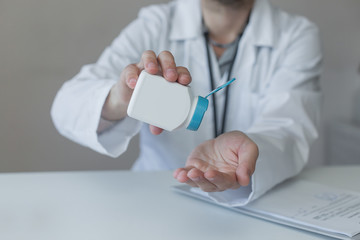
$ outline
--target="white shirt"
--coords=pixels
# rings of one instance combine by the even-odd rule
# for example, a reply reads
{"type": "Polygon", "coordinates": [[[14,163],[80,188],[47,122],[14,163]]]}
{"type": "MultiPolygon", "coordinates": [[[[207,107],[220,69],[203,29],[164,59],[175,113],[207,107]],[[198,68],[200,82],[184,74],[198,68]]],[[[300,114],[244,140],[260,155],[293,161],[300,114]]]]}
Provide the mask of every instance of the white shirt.
{"type": "MultiPolygon", "coordinates": [[[[226,119],[226,131],[236,130],[243,131],[258,145],[260,152],[255,172],[248,187],[210,194],[219,201],[240,205],[258,197],[280,182],[299,173],[307,161],[311,144],[318,136],[317,125],[319,121],[321,96],[318,84],[322,59],[317,28],[305,18],[288,14],[274,7],[266,0],[257,0],[255,4],[247,27],[239,44],[232,74],[237,80],[229,88],[229,101],[226,119]]],[[[121,71],[129,64],[139,62],[140,57],[145,50],[153,50],[158,54],[164,50],[169,50],[174,56],[177,65],[188,67],[193,80],[190,85],[194,94],[203,96],[211,90],[204,36],[202,30],[202,18],[199,0],[179,0],[166,4],[150,6],[141,10],[137,19],[124,29],[121,33],[103,53],[95,64],[84,66],[78,75],[63,85],[55,98],[51,113],[55,126],[61,134],[78,143],[110,156],[116,157],[126,151],[130,139],[140,131],[140,155],[133,167],[134,170],[162,170],[183,167],[190,152],[198,145],[206,140],[213,138],[213,119],[212,107],[208,110],[198,131],[194,132],[184,129],[168,132],[155,136],[150,133],[148,126],[128,117],[116,123],[110,128],[97,134],[102,107],[110,89],[119,78],[121,71]]],[[[219,83],[223,81],[216,59],[212,52],[213,76],[219,83]]],[[[217,96],[218,103],[217,108],[220,112],[225,91],[220,91],[217,96]]]]}

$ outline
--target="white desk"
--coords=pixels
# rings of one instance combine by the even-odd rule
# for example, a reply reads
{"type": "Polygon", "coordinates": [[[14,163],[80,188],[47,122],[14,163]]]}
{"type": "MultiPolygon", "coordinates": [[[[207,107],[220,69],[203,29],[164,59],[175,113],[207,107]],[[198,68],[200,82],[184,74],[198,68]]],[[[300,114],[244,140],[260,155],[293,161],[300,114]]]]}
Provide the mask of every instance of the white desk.
{"type": "Polygon", "coordinates": [[[353,165],[356,164],[360,164],[360,150],[359,146],[360,138],[360,127],[354,124],[343,122],[335,121],[337,122],[331,122],[326,128],[326,136],[325,140],[326,146],[326,162],[331,165],[344,164],[349,164],[353,165]]]}
{"type": "MultiPolygon", "coordinates": [[[[170,187],[178,183],[172,178],[172,172],[135,173],[123,171],[105,172],[37,173],[0,174],[0,240],[56,240],[60,239],[73,240],[120,240],[135,239],[174,240],[203,239],[207,240],[272,239],[276,240],[287,239],[331,239],[247,216],[175,193],[170,187]]],[[[360,166],[330,167],[307,170],[298,177],[349,189],[360,191],[360,166]]]]}

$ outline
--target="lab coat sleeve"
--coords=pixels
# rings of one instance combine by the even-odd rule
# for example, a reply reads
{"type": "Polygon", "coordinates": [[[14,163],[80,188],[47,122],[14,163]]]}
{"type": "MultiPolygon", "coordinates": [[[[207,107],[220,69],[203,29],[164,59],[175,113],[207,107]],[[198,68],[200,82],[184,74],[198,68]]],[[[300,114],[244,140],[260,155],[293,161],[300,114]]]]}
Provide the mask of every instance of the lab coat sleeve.
{"type": "Polygon", "coordinates": [[[155,47],[159,44],[155,42],[164,27],[163,15],[160,7],[156,8],[152,7],[141,10],[137,19],[128,26],[122,32],[102,54],[99,59],[95,64],[84,66],[78,74],[72,79],[64,84],[56,95],[51,111],[51,115],[55,126],[60,133],[66,137],[80,144],[88,147],[99,152],[113,157],[117,157],[125,151],[131,138],[140,130],[140,123],[128,117],[120,121],[109,124],[107,129],[97,133],[99,123],[103,123],[101,116],[102,107],[111,88],[118,80],[122,71],[127,65],[139,62],[143,52],[150,49],[157,51],[155,47]]]}
{"type": "Polygon", "coordinates": [[[319,87],[319,77],[321,69],[322,56],[317,29],[313,25],[294,31],[291,40],[283,52],[280,62],[270,77],[264,94],[261,96],[254,123],[245,133],[259,146],[259,155],[254,173],[251,180],[251,184],[238,190],[229,190],[222,193],[212,193],[208,195],[221,204],[236,206],[244,205],[259,197],[279,183],[299,173],[308,161],[309,150],[312,143],[318,136],[318,129],[320,121],[321,95],[319,87]]]}

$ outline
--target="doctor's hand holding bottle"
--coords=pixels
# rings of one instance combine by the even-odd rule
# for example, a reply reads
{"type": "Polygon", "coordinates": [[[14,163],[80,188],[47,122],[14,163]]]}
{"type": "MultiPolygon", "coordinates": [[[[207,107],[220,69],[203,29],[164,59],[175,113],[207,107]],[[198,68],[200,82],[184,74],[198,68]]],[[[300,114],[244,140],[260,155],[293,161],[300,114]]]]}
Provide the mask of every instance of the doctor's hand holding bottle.
{"type": "MultiPolygon", "coordinates": [[[[221,135],[214,139],[205,142],[196,147],[187,159],[186,166],[178,169],[174,171],[174,176],[179,182],[188,184],[194,187],[198,187],[207,192],[223,191],[229,189],[235,189],[249,184],[251,175],[254,173],[256,162],[259,152],[257,145],[245,134],[239,131],[233,131],[221,135]]],[[[107,120],[116,121],[121,119],[127,116],[127,108],[138,78],[142,70],[146,70],[149,74],[156,74],[161,73],[165,79],[171,82],[177,82],[183,85],[188,85],[191,81],[191,76],[188,70],[184,67],[176,66],[174,58],[170,52],[166,51],[161,52],[158,56],[152,51],[146,51],[142,54],[141,61],[137,64],[132,64],[127,66],[122,72],[119,81],[112,88],[107,98],[102,111],[102,117],[107,120]]],[[[156,135],[160,134],[163,130],[154,126],[150,126],[150,131],[156,135]]]]}
{"type": "MultiPolygon", "coordinates": [[[[122,119],[127,116],[127,108],[138,78],[142,70],[145,70],[149,73],[154,75],[160,73],[167,80],[171,82],[177,82],[183,85],[188,85],[191,81],[191,77],[189,72],[186,67],[176,66],[174,58],[170,52],[166,51],[161,52],[158,56],[152,51],[144,51],[138,64],[130,64],[121,72],[120,78],[110,91],[102,110],[102,118],[111,121],[117,121],[122,119]]],[[[150,130],[153,134],[157,135],[161,133],[162,129],[154,126],[150,126],[150,130]]]]}

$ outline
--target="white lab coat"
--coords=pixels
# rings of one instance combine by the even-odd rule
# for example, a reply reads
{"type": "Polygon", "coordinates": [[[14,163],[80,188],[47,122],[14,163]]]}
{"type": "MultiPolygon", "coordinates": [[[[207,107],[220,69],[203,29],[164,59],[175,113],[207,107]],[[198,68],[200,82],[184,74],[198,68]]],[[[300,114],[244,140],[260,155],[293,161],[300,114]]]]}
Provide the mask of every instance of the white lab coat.
{"type": "MultiPolygon", "coordinates": [[[[232,74],[238,80],[230,86],[226,131],[239,130],[244,132],[257,143],[260,153],[255,172],[248,187],[211,194],[218,202],[233,205],[241,205],[260,196],[275,185],[286,179],[299,173],[307,162],[310,145],[318,136],[317,125],[319,121],[320,95],[318,83],[322,58],[319,42],[317,28],[305,18],[288,14],[274,7],[266,0],[257,0],[254,7],[247,27],[240,42],[232,74]]],[[[213,115],[211,106],[207,112],[199,130],[195,132],[183,129],[172,132],[165,132],[158,136],[153,136],[146,125],[127,117],[101,133],[97,133],[102,107],[110,89],[118,79],[123,68],[129,64],[138,62],[143,51],[150,49],[158,53],[166,49],[172,52],[178,65],[187,67],[192,75],[191,87],[195,95],[204,95],[210,91],[209,73],[201,19],[200,0],[179,0],[167,4],[151,6],[141,10],[137,19],[126,28],[103,53],[95,64],[84,66],[78,75],[63,85],[55,98],[51,113],[55,125],[59,132],[74,141],[104,154],[116,157],[126,151],[130,139],[140,131],[140,155],[132,169],[137,170],[160,170],[173,169],[184,166],[188,154],[198,145],[204,141],[213,138],[213,115]]],[[[215,56],[212,51],[212,60],[214,76],[219,84],[222,80],[215,56]]],[[[221,109],[225,91],[220,91],[217,97],[219,101],[217,109],[221,109]]]]}

